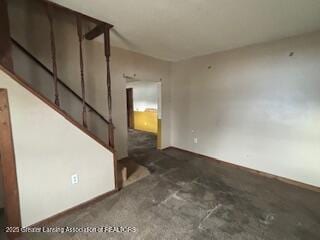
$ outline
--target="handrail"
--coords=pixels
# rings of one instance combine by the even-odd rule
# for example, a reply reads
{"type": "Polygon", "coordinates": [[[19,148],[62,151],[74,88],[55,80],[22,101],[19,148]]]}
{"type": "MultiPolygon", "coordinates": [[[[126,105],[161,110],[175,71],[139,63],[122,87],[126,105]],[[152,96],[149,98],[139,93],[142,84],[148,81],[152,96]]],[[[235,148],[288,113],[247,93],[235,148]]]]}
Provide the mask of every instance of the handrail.
{"type": "Polygon", "coordinates": [[[0,64],[0,71],[2,71],[8,75],[19,84],[26,89],[32,94],[54,110],[61,115],[72,124],[81,130],[90,137],[98,143],[109,150],[113,153],[115,152],[114,147],[107,144],[102,140],[96,136],[90,131],[86,128],[84,127],[77,121],[68,113],[60,108],[41,93],[35,90],[30,84],[15,73],[8,69],[4,66],[0,64]]]}
{"type": "MultiPolygon", "coordinates": [[[[53,72],[48,68],[34,56],[20,44],[14,39],[11,36],[11,41],[21,50],[27,55],[49,74],[52,76],[53,76],[53,72]]],[[[98,112],[94,107],[89,104],[90,103],[85,102],[86,106],[92,111],[100,117],[106,124],[110,125],[110,122],[106,119],[105,119],[103,115],[98,112]]],[[[70,92],[79,100],[82,101],[82,98],[74,91],[68,86],[60,79],[58,77],[58,82],[63,86],[70,92]]]]}

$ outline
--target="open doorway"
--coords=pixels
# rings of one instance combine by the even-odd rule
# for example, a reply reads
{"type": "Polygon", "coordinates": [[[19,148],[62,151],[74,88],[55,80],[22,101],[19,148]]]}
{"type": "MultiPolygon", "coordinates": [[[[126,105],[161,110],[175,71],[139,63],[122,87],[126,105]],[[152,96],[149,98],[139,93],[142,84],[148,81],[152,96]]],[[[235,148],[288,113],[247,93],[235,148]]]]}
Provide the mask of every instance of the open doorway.
{"type": "Polygon", "coordinates": [[[161,146],[161,81],[156,82],[154,81],[144,81],[133,78],[126,77],[127,82],[126,85],[127,113],[128,139],[128,158],[122,159],[119,163],[121,173],[119,173],[121,181],[119,183],[120,186],[125,186],[137,181],[150,174],[150,172],[144,161],[147,155],[161,146]]]}
{"type": "Polygon", "coordinates": [[[139,154],[143,151],[148,151],[160,148],[161,132],[161,82],[143,81],[138,80],[134,81],[127,81],[127,105],[128,127],[128,143],[129,155],[139,154]]]}

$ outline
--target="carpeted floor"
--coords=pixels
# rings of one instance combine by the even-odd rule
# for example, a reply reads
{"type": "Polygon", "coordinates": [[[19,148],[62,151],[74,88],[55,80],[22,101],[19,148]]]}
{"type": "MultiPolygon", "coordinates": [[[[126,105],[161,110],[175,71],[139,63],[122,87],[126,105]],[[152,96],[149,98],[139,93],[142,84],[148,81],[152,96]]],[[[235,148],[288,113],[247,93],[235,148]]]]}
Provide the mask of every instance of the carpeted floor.
{"type": "Polygon", "coordinates": [[[169,149],[162,151],[156,150],[153,144],[149,142],[148,138],[154,136],[143,136],[138,131],[131,134],[138,142],[147,143],[144,147],[135,143],[130,146],[130,155],[134,156],[135,160],[147,167],[151,171],[151,175],[123,189],[119,192],[85,209],[78,211],[55,222],[52,226],[64,227],[68,226],[75,227],[124,226],[137,228],[135,233],[76,233],[54,234],[28,234],[28,240],[56,240],[113,239],[170,240],[179,239],[184,240],[193,239],[197,240],[206,239],[221,240],[225,239],[244,240],[320,240],[320,193],[305,190],[271,179],[254,175],[245,171],[211,161],[174,149],[169,149]]]}
{"type": "Polygon", "coordinates": [[[157,135],[152,133],[136,130],[132,129],[128,129],[128,152],[129,156],[134,157],[138,159],[140,155],[145,155],[151,151],[157,150],[156,149],[157,139],[157,135]]]}
{"type": "Polygon", "coordinates": [[[139,163],[140,155],[144,155],[148,152],[156,149],[156,135],[152,133],[145,132],[131,129],[129,129],[128,134],[128,157],[118,161],[118,187],[125,187],[150,175],[150,171],[144,166],[139,163]]]}

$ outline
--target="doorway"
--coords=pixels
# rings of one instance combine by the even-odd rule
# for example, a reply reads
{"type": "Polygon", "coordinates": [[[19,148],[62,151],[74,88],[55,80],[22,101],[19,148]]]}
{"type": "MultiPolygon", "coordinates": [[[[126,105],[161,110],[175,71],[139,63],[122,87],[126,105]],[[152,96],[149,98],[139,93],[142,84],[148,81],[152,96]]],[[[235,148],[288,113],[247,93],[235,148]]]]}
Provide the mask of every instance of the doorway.
{"type": "Polygon", "coordinates": [[[127,95],[127,114],[129,149],[129,154],[137,148],[142,149],[146,149],[150,150],[162,147],[161,146],[161,82],[136,80],[130,79],[127,83],[126,91],[127,95]]]}
{"type": "Polygon", "coordinates": [[[160,147],[161,117],[161,82],[145,81],[139,80],[135,78],[124,77],[126,78],[127,119],[128,133],[128,157],[120,160],[118,166],[119,164],[118,172],[120,181],[119,182],[120,186],[124,187],[142,179],[150,174],[149,168],[144,161],[147,155],[152,153],[153,151],[157,151],[157,146],[160,147]]]}

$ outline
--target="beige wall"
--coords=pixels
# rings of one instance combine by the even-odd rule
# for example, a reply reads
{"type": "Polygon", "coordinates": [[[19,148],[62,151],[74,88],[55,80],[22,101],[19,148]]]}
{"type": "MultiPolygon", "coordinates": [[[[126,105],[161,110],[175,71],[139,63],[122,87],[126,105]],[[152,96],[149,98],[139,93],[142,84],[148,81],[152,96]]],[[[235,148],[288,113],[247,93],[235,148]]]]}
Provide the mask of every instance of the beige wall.
{"type": "MultiPolygon", "coordinates": [[[[126,81],[123,74],[147,81],[157,81],[162,79],[162,147],[172,145],[218,158],[222,160],[311,184],[319,186],[320,180],[318,176],[320,165],[318,160],[320,152],[319,143],[319,129],[317,125],[319,118],[319,74],[320,32],[302,36],[195,58],[170,64],[166,62],[118,48],[112,48],[111,67],[112,74],[113,116],[116,128],[116,149],[118,158],[126,157],[127,151],[126,101],[125,95],[126,81]],[[198,138],[198,143],[194,143],[194,138],[198,138]],[[289,57],[290,52],[294,52],[293,56],[289,57]]],[[[17,0],[9,1],[13,36],[36,55],[41,61],[50,66],[49,38],[46,34],[48,26],[41,8],[35,11],[30,1],[23,1],[26,8],[18,7],[17,0]]],[[[77,45],[77,41],[74,19],[64,15],[62,23],[56,21],[59,76],[80,94],[80,88],[77,45]]],[[[105,65],[102,42],[92,41],[85,44],[86,66],[86,83],[88,101],[100,112],[106,116],[105,65]]],[[[36,73],[31,69],[29,75],[36,73]]]]}
{"type": "Polygon", "coordinates": [[[172,144],[178,147],[217,158],[232,163],[292,179],[313,185],[320,186],[320,130],[319,126],[320,118],[320,32],[313,34],[239,49],[195,58],[177,63],[172,65],[172,144]],[[194,143],[194,138],[198,138],[198,144],[194,143]],[[290,52],[294,52],[293,56],[289,57],[290,52]]]}
{"type": "Polygon", "coordinates": [[[159,83],[157,82],[156,82],[134,81],[136,82],[131,82],[127,83],[126,88],[132,88],[133,90],[133,110],[143,112],[148,109],[153,109],[157,110],[158,108],[158,87],[159,83]]]}
{"type": "Polygon", "coordinates": [[[23,227],[30,225],[110,191],[115,189],[113,154],[68,121],[60,114],[55,111],[25,89],[3,72],[0,70],[0,88],[8,89],[9,101],[16,161],[22,223],[23,227]],[[71,185],[71,176],[75,174],[79,175],[79,184],[71,185]]]}
{"type": "MultiPolygon", "coordinates": [[[[169,107],[170,101],[170,92],[169,77],[170,63],[146,56],[117,48],[112,48],[111,55],[111,67],[113,110],[113,118],[116,129],[115,133],[116,153],[117,158],[121,158],[127,156],[127,147],[126,92],[126,81],[122,74],[131,76],[135,73],[137,78],[147,81],[158,81],[162,78],[162,104],[163,128],[162,139],[163,147],[170,146],[170,111],[169,107]]],[[[43,8],[36,4],[37,1],[15,0],[9,1],[9,12],[11,23],[11,28],[12,36],[31,52],[46,65],[51,69],[49,32],[48,23],[43,8]]],[[[75,21],[75,18],[67,15],[62,12],[56,12],[55,27],[59,77],[80,95],[80,77],[78,43],[75,21]]],[[[85,62],[85,71],[87,95],[88,102],[107,118],[108,115],[107,111],[106,80],[106,68],[103,43],[99,41],[86,41],[84,46],[85,62]]],[[[27,63],[25,59],[21,57],[15,57],[16,70],[29,77],[33,84],[38,86],[42,84],[45,92],[52,95],[52,84],[47,82],[43,85],[43,74],[39,74],[37,67],[33,64],[27,63]]],[[[98,124],[93,124],[99,133],[103,133],[107,131],[98,124]]],[[[66,104],[65,109],[75,109],[74,105],[66,104]]],[[[78,110],[73,115],[79,120],[81,116],[78,110]]],[[[71,102],[68,98],[65,102],[71,102]]]]}
{"type": "MultiPolygon", "coordinates": [[[[111,66],[112,76],[112,88],[113,110],[113,116],[116,127],[116,150],[119,154],[118,159],[127,155],[127,130],[126,95],[126,80],[122,75],[131,76],[136,74],[136,78],[145,81],[157,81],[162,80],[162,114],[163,122],[162,145],[163,148],[170,145],[170,84],[169,77],[170,63],[159,60],[146,56],[118,48],[112,48],[111,66]]],[[[92,42],[92,59],[92,67],[96,68],[92,75],[93,80],[97,72],[104,68],[100,64],[104,64],[103,60],[96,57],[98,53],[103,50],[103,45],[99,42],[92,42]]],[[[97,91],[97,96],[104,96],[101,91],[100,95],[97,91]]],[[[101,77],[105,76],[104,72],[101,72],[101,77]]]]}

